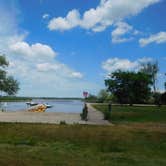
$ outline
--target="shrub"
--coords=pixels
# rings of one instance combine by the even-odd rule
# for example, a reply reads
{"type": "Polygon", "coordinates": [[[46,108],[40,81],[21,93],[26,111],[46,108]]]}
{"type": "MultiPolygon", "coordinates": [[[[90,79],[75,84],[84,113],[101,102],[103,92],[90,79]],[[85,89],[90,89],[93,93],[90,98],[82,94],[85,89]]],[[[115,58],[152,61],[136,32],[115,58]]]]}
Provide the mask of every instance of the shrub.
{"type": "Polygon", "coordinates": [[[166,104],[166,92],[161,95],[161,100],[162,104],[166,104]]]}
{"type": "Polygon", "coordinates": [[[60,125],[66,125],[66,121],[60,121],[60,125]]]}

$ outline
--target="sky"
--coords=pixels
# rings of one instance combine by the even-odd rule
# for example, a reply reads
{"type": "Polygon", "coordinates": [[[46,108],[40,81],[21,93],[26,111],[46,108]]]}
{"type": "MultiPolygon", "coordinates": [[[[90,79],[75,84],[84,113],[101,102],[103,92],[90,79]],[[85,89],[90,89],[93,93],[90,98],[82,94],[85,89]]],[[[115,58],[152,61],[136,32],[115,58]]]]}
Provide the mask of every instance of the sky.
{"type": "Polygon", "coordinates": [[[82,92],[87,91],[92,94],[97,94],[99,90],[105,88],[104,81],[108,74],[119,69],[129,71],[139,71],[141,63],[153,62],[158,61],[159,67],[157,86],[159,91],[163,91],[164,87],[166,68],[166,23],[165,19],[166,13],[166,0],[141,0],[137,1],[129,0],[93,0],[89,1],[85,0],[27,0],[0,0],[0,53],[5,54],[10,64],[7,70],[9,75],[13,75],[20,83],[20,89],[18,93],[19,96],[54,97],[82,97],[82,92]]]}

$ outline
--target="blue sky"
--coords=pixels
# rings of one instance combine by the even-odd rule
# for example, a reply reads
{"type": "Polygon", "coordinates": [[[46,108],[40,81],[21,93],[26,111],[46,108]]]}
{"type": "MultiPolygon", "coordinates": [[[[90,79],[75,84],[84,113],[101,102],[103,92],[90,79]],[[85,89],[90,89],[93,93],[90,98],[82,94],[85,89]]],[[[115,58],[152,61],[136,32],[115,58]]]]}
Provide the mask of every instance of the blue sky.
{"type": "Polygon", "coordinates": [[[128,70],[138,70],[141,63],[158,60],[160,70],[157,84],[158,90],[163,91],[164,89],[166,58],[166,22],[164,18],[166,15],[166,0],[142,0],[138,1],[128,0],[95,0],[91,1],[79,0],[71,0],[73,1],[63,0],[1,0],[0,3],[0,52],[6,55],[10,63],[8,72],[16,77],[20,83],[20,90],[18,95],[24,96],[73,97],[78,97],[82,96],[82,91],[86,90],[95,95],[100,89],[104,88],[104,80],[107,74],[119,69],[128,70]]]}

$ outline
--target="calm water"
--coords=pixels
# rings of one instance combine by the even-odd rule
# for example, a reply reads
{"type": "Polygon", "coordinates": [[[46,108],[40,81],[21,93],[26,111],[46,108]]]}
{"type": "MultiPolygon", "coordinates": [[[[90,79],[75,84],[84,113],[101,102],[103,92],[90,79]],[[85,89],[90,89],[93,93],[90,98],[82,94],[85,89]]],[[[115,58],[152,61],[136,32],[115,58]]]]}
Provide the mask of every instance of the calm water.
{"type": "MultiPolygon", "coordinates": [[[[39,100],[35,99],[37,100],[33,100],[33,102],[42,103],[46,103],[53,106],[52,108],[49,108],[45,111],[48,112],[64,112],[69,113],[67,112],[76,113],[80,113],[82,110],[83,106],[83,102],[78,100],[39,100]]],[[[7,104],[1,103],[4,109],[8,111],[20,111],[25,110],[30,107],[26,105],[26,102],[7,102],[7,104]]]]}

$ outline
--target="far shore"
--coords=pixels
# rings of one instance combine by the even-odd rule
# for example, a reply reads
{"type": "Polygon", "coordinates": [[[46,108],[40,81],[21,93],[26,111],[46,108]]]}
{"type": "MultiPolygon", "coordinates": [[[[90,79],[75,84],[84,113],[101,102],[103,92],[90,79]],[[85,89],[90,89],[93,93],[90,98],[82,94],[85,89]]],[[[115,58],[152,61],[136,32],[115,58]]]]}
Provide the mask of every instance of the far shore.
{"type": "Polygon", "coordinates": [[[72,98],[66,97],[62,98],[54,97],[24,97],[10,96],[0,96],[0,102],[26,102],[34,100],[84,100],[81,98],[74,98],[70,97],[72,98]]]}

